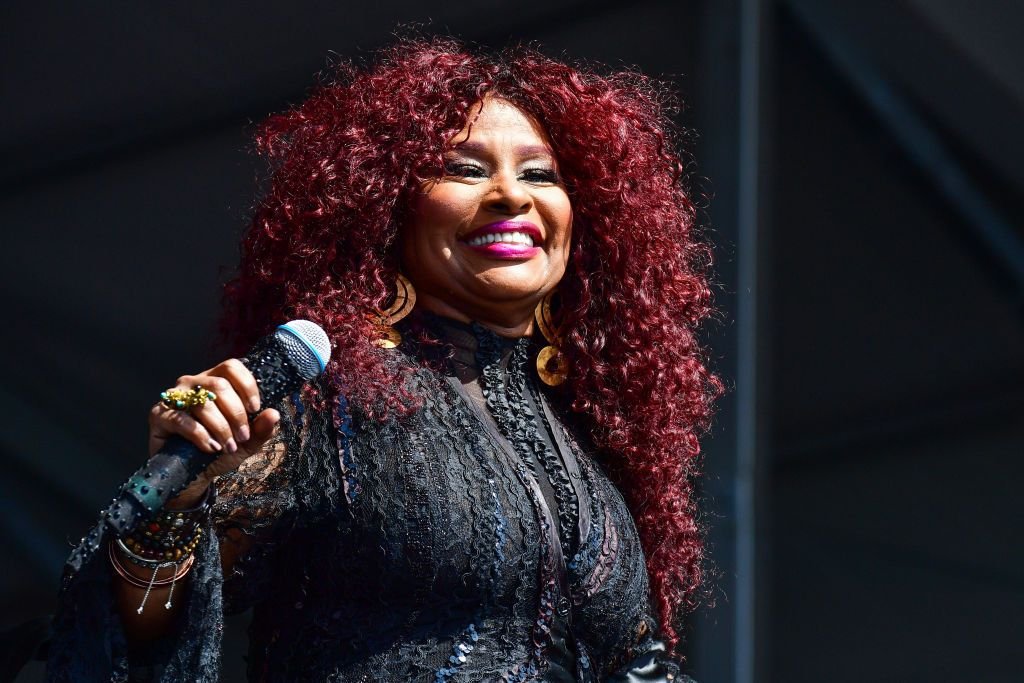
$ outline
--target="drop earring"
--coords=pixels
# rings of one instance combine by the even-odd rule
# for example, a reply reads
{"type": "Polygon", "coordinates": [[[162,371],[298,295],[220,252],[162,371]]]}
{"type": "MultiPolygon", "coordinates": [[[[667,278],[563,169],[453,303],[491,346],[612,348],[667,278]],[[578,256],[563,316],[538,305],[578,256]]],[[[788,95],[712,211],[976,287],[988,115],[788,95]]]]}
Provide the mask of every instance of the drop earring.
{"type": "Polygon", "coordinates": [[[416,302],[416,292],[410,281],[400,273],[396,277],[396,292],[394,302],[385,310],[378,310],[370,316],[376,325],[377,336],[373,343],[382,348],[389,349],[395,348],[403,342],[400,332],[392,326],[407,316],[412,312],[416,302]]]}
{"type": "Polygon", "coordinates": [[[558,386],[564,382],[568,374],[568,363],[564,355],[559,348],[562,338],[559,328],[555,323],[552,311],[552,301],[555,295],[555,290],[551,290],[538,304],[535,310],[535,319],[542,335],[548,343],[538,354],[536,363],[538,375],[547,386],[558,386]]]}

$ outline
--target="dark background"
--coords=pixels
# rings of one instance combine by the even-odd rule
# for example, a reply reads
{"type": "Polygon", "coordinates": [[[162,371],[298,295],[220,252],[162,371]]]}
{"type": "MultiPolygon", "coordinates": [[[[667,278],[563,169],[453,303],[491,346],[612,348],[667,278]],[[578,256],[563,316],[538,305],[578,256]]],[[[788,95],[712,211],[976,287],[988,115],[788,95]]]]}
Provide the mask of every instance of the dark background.
{"type": "MultiPolygon", "coordinates": [[[[0,601],[0,630],[53,609],[62,558],[145,452],[145,416],[157,393],[179,375],[220,359],[210,340],[223,281],[233,268],[260,166],[247,150],[253,122],[302,98],[332,55],[364,55],[389,41],[398,24],[430,20],[425,29],[494,45],[537,39],[551,54],[637,67],[673,82],[687,105],[680,120],[692,130],[693,188],[718,255],[720,321],[707,331],[718,366],[733,386],[706,447],[705,506],[717,576],[714,605],[695,614],[689,635],[690,669],[702,683],[769,681],[1019,681],[1024,669],[1024,581],[1019,488],[1024,479],[1024,207],[1024,5],[1013,2],[950,0],[694,0],[675,2],[481,2],[470,4],[386,2],[5,4],[0,14],[0,289],[8,326],[0,356],[0,601]]],[[[240,680],[243,621],[229,629],[226,680],[240,680]]],[[[33,664],[19,680],[39,680],[41,667],[33,664]]]]}

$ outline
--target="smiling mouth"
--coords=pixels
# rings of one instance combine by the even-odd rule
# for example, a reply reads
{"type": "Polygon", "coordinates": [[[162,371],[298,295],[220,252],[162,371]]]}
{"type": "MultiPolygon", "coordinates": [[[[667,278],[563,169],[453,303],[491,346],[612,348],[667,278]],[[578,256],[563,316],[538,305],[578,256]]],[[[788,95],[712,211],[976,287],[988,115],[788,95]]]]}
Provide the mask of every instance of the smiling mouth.
{"type": "Polygon", "coordinates": [[[480,247],[496,243],[512,245],[521,245],[527,247],[534,247],[535,245],[533,237],[525,232],[513,231],[509,232],[495,232],[477,236],[465,241],[469,246],[480,247]]]}
{"type": "Polygon", "coordinates": [[[523,248],[531,248],[543,243],[543,238],[540,229],[532,222],[525,220],[504,220],[487,224],[474,230],[459,239],[471,247],[485,247],[490,244],[501,244],[523,248]]]}
{"type": "Polygon", "coordinates": [[[529,221],[510,221],[506,220],[488,224],[472,231],[459,241],[473,251],[489,259],[508,260],[528,260],[541,251],[539,245],[543,244],[543,238],[539,228],[529,221]]]}

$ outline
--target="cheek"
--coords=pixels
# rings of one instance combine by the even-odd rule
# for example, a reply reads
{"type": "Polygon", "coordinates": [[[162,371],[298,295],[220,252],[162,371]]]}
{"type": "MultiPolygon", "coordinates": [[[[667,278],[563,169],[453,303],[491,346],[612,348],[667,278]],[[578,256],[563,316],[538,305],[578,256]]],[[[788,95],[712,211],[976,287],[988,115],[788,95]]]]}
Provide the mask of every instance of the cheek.
{"type": "Polygon", "coordinates": [[[422,196],[417,205],[417,216],[416,225],[419,238],[442,237],[450,237],[457,233],[459,226],[473,218],[475,207],[468,192],[461,192],[450,184],[441,184],[436,186],[427,194],[422,196]]]}
{"type": "Polygon", "coordinates": [[[429,192],[419,195],[415,204],[413,220],[403,235],[401,248],[403,269],[414,285],[428,291],[443,285],[449,268],[453,242],[468,209],[464,191],[460,192],[450,184],[442,183],[434,186],[429,192]]]}
{"type": "Polygon", "coordinates": [[[549,198],[545,205],[545,210],[547,222],[555,231],[555,242],[564,249],[568,249],[571,239],[573,214],[571,204],[567,195],[563,192],[549,198]]]}

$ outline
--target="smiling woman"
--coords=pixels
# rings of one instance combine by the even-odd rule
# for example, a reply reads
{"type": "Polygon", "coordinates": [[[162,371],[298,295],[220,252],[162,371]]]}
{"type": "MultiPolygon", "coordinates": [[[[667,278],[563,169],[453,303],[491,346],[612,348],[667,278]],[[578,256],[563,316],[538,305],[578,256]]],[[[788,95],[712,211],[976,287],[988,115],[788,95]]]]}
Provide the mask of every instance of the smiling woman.
{"type": "Polygon", "coordinates": [[[486,56],[450,41],[399,43],[366,68],[349,65],[296,109],[267,120],[257,138],[273,169],[245,240],[239,275],[228,285],[225,327],[242,349],[289,317],[321,323],[335,349],[323,379],[277,409],[262,410],[255,378],[236,359],[179,379],[150,413],[150,453],[178,435],[217,459],[147,524],[116,539],[100,524],[68,561],[49,657],[50,680],[217,680],[224,614],[253,607],[248,674],[252,680],[515,681],[668,681],[681,678],[677,628],[700,583],[701,539],[692,495],[698,442],[722,385],[703,363],[695,328],[710,311],[708,248],[693,237],[693,208],[684,190],[663,88],[636,73],[597,74],[520,48],[486,56]]]}
{"type": "Polygon", "coordinates": [[[445,157],[444,176],[427,182],[415,206],[414,218],[402,233],[402,267],[416,286],[421,305],[428,310],[464,322],[477,321],[503,335],[521,337],[532,332],[533,312],[540,300],[557,286],[566,271],[572,230],[572,213],[570,201],[545,133],[534,120],[506,100],[490,96],[470,110],[468,126],[455,136],[445,157]]]}

